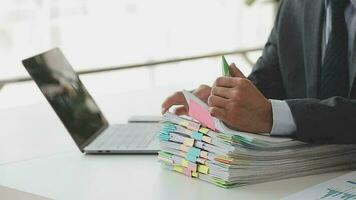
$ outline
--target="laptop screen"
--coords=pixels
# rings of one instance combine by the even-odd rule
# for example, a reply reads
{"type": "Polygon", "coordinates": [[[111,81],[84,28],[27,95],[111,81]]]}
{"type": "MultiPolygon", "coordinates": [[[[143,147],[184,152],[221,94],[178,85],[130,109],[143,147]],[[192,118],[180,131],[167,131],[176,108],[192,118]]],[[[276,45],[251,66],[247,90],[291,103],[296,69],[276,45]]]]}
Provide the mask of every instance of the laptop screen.
{"type": "Polygon", "coordinates": [[[107,127],[108,123],[99,108],[91,97],[75,72],[60,50],[57,48],[48,51],[36,56],[23,60],[23,64],[46,98],[74,140],[81,150],[87,141],[92,138],[103,129],[107,127]]]}

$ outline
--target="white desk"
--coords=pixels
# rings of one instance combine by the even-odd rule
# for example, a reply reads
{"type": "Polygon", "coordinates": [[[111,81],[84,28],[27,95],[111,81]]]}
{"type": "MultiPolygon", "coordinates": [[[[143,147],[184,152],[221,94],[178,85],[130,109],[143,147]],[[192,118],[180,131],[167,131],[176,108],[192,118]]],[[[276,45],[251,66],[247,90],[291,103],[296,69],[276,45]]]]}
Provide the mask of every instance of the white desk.
{"type": "MultiPolygon", "coordinates": [[[[45,101],[34,105],[8,109],[0,111],[0,118],[2,130],[0,132],[0,185],[55,199],[71,199],[75,200],[86,199],[194,199],[278,199],[292,193],[342,174],[347,172],[333,173],[285,180],[230,189],[223,189],[202,181],[189,178],[173,172],[162,170],[155,156],[119,155],[85,155],[81,154],[61,124],[52,110],[45,101]]],[[[156,90],[151,96],[141,92],[102,97],[96,96],[95,98],[102,109],[111,122],[124,122],[130,115],[141,114],[159,114],[160,101],[171,91],[156,90]],[[145,96],[144,105],[140,97],[145,96]]]]}

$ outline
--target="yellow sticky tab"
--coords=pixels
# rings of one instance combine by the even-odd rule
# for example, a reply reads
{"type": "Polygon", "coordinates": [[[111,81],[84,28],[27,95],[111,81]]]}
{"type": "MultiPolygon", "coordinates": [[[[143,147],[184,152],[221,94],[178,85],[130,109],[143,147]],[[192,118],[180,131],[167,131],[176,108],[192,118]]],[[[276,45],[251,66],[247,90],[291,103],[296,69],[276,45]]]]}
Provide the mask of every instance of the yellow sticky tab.
{"type": "Polygon", "coordinates": [[[209,168],[208,166],[204,165],[198,165],[198,172],[205,174],[208,174],[209,168]]]}
{"type": "Polygon", "coordinates": [[[163,162],[173,164],[173,160],[167,158],[161,157],[159,157],[157,158],[163,162]]]}
{"type": "Polygon", "coordinates": [[[194,139],[190,138],[185,138],[185,139],[183,144],[187,146],[192,147],[194,146],[194,139]]]}
{"type": "Polygon", "coordinates": [[[187,121],[182,121],[179,125],[186,127],[188,127],[189,122],[187,121]]]}
{"type": "Polygon", "coordinates": [[[186,159],[182,159],[181,165],[185,167],[188,167],[189,163],[186,159]]]}
{"type": "Polygon", "coordinates": [[[178,172],[183,173],[183,168],[179,166],[173,166],[173,170],[178,172]]]}
{"type": "Polygon", "coordinates": [[[198,177],[198,173],[196,172],[192,172],[191,176],[192,174],[192,178],[193,177],[197,178],[198,177]]]}
{"type": "Polygon", "coordinates": [[[199,132],[206,134],[210,131],[208,130],[210,129],[203,127],[199,129],[199,132]]]}

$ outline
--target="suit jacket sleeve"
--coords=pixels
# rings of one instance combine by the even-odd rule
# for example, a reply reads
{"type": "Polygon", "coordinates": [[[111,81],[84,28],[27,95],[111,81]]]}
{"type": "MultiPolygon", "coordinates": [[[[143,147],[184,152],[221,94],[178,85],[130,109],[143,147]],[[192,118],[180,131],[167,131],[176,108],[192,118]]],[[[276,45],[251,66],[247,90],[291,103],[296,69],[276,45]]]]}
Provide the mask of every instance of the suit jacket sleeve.
{"type": "Polygon", "coordinates": [[[333,143],[356,144],[356,100],[352,100],[339,97],[333,97],[325,100],[311,99],[304,99],[286,100],[292,112],[297,126],[297,130],[294,136],[296,139],[307,142],[316,143],[333,143]]]}
{"type": "MultiPolygon", "coordinates": [[[[264,96],[270,99],[285,99],[286,97],[285,88],[284,90],[282,78],[279,65],[279,60],[277,42],[277,35],[279,16],[278,12],[276,19],[275,24],[269,37],[267,43],[266,43],[261,57],[257,61],[253,68],[251,73],[248,77],[249,80],[253,82],[256,87],[264,94],[264,96]]],[[[283,0],[280,6],[283,6],[283,0]]]]}

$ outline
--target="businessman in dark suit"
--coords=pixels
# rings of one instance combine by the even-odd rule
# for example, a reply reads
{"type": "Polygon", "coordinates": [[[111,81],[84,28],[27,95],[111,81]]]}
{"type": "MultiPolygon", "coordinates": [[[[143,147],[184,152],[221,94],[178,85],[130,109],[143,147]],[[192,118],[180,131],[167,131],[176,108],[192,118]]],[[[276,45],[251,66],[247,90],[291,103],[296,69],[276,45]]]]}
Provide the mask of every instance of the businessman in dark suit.
{"type": "MultiPolygon", "coordinates": [[[[219,77],[212,87],[203,85],[194,91],[197,96],[208,103],[210,112],[214,116],[222,120],[226,125],[237,130],[259,133],[270,132],[272,136],[292,137],[298,140],[314,143],[356,143],[356,83],[355,79],[356,69],[356,0],[283,0],[281,4],[273,29],[260,57],[254,67],[250,75],[246,78],[234,64],[230,65],[231,77],[219,77]]],[[[173,105],[183,105],[175,110],[177,114],[186,114],[187,105],[182,94],[179,91],[166,99],[162,106],[162,113],[173,105]]]]}

